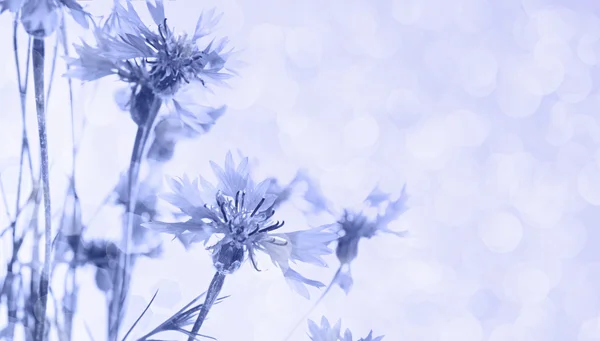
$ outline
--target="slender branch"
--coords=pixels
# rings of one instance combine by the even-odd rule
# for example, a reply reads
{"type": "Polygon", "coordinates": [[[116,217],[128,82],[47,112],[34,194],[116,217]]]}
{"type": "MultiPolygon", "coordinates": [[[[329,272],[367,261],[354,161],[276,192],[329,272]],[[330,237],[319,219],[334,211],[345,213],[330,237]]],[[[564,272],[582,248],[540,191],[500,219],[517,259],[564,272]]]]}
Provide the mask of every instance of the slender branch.
{"type": "Polygon", "coordinates": [[[189,336],[188,341],[193,341],[196,339],[195,336],[199,331],[210,310],[217,298],[223,286],[226,275],[217,271],[214,276],[208,288],[204,304],[202,306],[198,316],[192,328],[191,332],[189,336]]]}
{"type": "Polygon", "coordinates": [[[45,113],[44,74],[45,48],[45,43],[43,39],[34,37],[32,55],[34,75],[34,84],[39,135],[41,156],[41,176],[43,184],[43,188],[45,223],[44,236],[45,246],[44,261],[40,279],[39,295],[41,312],[36,321],[35,328],[35,341],[44,341],[45,335],[45,328],[47,301],[50,282],[51,240],[51,223],[52,217],[50,191],[49,176],[48,153],[48,148],[45,113]]]}

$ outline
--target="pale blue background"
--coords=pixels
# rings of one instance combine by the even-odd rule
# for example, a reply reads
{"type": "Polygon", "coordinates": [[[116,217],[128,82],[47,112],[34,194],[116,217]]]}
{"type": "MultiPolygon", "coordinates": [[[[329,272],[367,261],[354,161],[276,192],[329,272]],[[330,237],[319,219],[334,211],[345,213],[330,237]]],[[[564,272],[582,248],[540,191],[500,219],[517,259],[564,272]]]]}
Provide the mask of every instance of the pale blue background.
{"type": "MultiPolygon", "coordinates": [[[[227,103],[230,109],[207,136],[181,144],[165,173],[211,176],[208,160],[222,161],[227,150],[239,150],[257,160],[257,177],[274,175],[288,182],[300,166],[309,169],[338,210],[359,205],[376,183],[397,194],[406,182],[411,208],[391,228],[411,230],[412,237],[404,240],[384,235],[362,242],[353,270],[355,285],[348,298],[337,288],[310,317],[339,319],[359,337],[373,329],[388,341],[585,341],[600,340],[600,263],[597,224],[600,202],[600,98],[597,81],[600,58],[600,4],[592,1],[494,0],[289,1],[177,0],[166,2],[167,17],[177,30],[192,30],[200,11],[214,6],[225,13],[217,35],[229,35],[247,65],[230,83],[232,90],[216,89],[215,94],[197,99],[210,104],[227,103]]],[[[226,281],[224,292],[233,296],[214,310],[202,331],[221,340],[280,341],[311,303],[292,293],[275,267],[258,274],[248,265],[226,281]]],[[[113,94],[119,85],[111,79],[77,88],[77,113],[89,117],[78,162],[78,185],[85,222],[127,165],[135,126],[114,102],[113,94]]],[[[151,312],[136,329],[146,331],[205,289],[212,275],[211,260],[201,246],[188,253],[178,244],[169,242],[163,260],[141,260],[134,276],[134,295],[125,326],[130,324],[159,286],[161,290],[151,312]]],[[[0,47],[0,87],[1,91],[0,158],[9,198],[14,198],[14,186],[7,185],[16,177],[20,120],[13,59],[10,50],[10,17],[0,17],[0,47]]],[[[49,111],[50,157],[56,161],[52,189],[58,203],[65,190],[69,162],[70,128],[64,79],[56,79],[49,111]]],[[[97,340],[104,340],[104,298],[94,287],[91,268],[85,272],[75,340],[88,340],[82,325],[89,324],[97,340]]],[[[289,206],[277,212],[291,231],[332,221],[335,217],[303,217],[298,209],[289,206]]],[[[118,236],[120,209],[108,208],[89,230],[93,236],[118,236]]],[[[331,269],[301,268],[310,275],[328,282],[338,261],[330,256],[331,269]]],[[[109,13],[110,0],[84,2],[95,15],[109,13]]],[[[303,326],[292,340],[309,340],[303,326]]],[[[136,3],[143,18],[150,19],[142,1],[136,3]]],[[[36,144],[34,115],[31,110],[32,141],[36,144]]],[[[65,70],[59,60],[57,76],[65,70]]],[[[72,41],[81,32],[73,30],[72,41]]]]}

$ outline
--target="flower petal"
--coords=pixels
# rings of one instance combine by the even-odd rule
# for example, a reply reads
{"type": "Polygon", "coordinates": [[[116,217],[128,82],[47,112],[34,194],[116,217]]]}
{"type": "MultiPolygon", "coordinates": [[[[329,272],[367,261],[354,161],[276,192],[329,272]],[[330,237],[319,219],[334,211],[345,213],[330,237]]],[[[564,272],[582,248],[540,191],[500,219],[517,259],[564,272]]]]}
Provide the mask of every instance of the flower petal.
{"type": "Polygon", "coordinates": [[[286,270],[282,269],[285,278],[289,286],[296,292],[307,299],[310,299],[310,295],[308,290],[306,286],[311,286],[317,288],[322,288],[326,285],[318,281],[309,279],[303,276],[294,270],[288,267],[286,270]]]}
{"type": "Polygon", "coordinates": [[[7,10],[13,13],[17,12],[21,7],[23,3],[24,0],[3,0],[1,1],[0,2],[0,14],[7,10]]]}
{"type": "Polygon", "coordinates": [[[182,178],[172,177],[174,178],[166,177],[166,182],[172,190],[172,193],[163,193],[159,194],[159,197],[179,209],[187,215],[195,219],[214,218],[214,213],[206,207],[203,198],[203,196],[199,189],[197,180],[191,181],[185,174],[182,178]]]}
{"type": "Polygon", "coordinates": [[[156,5],[153,5],[151,1],[149,0],[146,1],[147,7],[156,25],[162,25],[164,22],[165,18],[164,5],[162,0],[155,0],[156,5]]]}
{"type": "Polygon", "coordinates": [[[330,225],[326,225],[311,229],[280,234],[272,234],[275,236],[285,236],[285,239],[289,240],[292,246],[290,257],[291,260],[295,260],[320,266],[327,266],[327,264],[321,257],[332,253],[333,251],[329,246],[329,244],[337,239],[338,235],[330,229],[330,225]]]}
{"type": "Polygon", "coordinates": [[[350,330],[349,329],[345,329],[347,330],[345,331],[343,341],[352,341],[352,334],[350,330]]]}
{"type": "Polygon", "coordinates": [[[197,22],[192,40],[195,41],[211,33],[213,29],[218,23],[223,15],[222,13],[216,16],[215,15],[215,10],[214,8],[205,13],[203,12],[200,16],[197,22]]]}
{"type": "Polygon", "coordinates": [[[224,194],[231,197],[235,197],[238,192],[246,190],[249,182],[249,177],[247,172],[239,173],[236,170],[231,153],[229,151],[225,161],[225,169],[223,169],[215,163],[211,161],[211,166],[214,172],[220,180],[218,187],[224,194]]]}
{"type": "MultiPolygon", "coordinates": [[[[254,210],[260,202],[261,200],[265,198],[267,190],[271,187],[271,178],[263,181],[254,187],[246,196],[245,203],[245,207],[250,210],[254,210]]],[[[263,212],[271,208],[272,202],[270,203],[266,202],[266,198],[257,213],[263,212]]]]}

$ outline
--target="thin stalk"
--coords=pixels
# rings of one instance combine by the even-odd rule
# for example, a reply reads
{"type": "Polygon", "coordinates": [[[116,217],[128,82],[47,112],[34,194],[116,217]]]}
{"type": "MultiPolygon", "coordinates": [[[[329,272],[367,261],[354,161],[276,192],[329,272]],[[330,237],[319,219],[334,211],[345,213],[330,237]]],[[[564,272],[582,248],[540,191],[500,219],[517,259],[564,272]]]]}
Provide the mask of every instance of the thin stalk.
{"type": "Polygon", "coordinates": [[[127,332],[123,338],[122,341],[126,341],[127,338],[134,329],[145,314],[148,310],[152,304],[155,299],[158,292],[158,290],[157,290],[150,301],[140,315],[133,324],[127,332]]]}
{"type": "Polygon", "coordinates": [[[31,37],[28,41],[25,74],[25,81],[22,80],[21,69],[18,50],[18,21],[15,17],[13,24],[13,49],[18,83],[21,108],[22,134],[19,167],[19,173],[17,183],[15,218],[11,223],[12,239],[12,256],[7,266],[7,276],[3,286],[7,295],[7,311],[9,323],[7,329],[7,337],[10,341],[14,336],[14,324],[9,322],[15,322],[17,318],[17,305],[15,299],[13,283],[14,277],[13,273],[15,263],[18,259],[17,255],[23,241],[23,238],[18,239],[16,233],[16,224],[19,216],[23,177],[24,160],[26,155],[28,159],[31,179],[33,184],[33,171],[28,139],[26,121],[26,99],[29,71],[29,66],[31,43],[31,37]]]}
{"type": "Polygon", "coordinates": [[[217,298],[223,286],[226,275],[217,271],[212,279],[208,289],[204,303],[201,308],[198,316],[193,326],[190,334],[187,341],[192,341],[196,340],[195,336],[199,331],[210,310],[217,298]]]}
{"type": "MultiPolygon", "coordinates": [[[[34,309],[39,302],[40,274],[39,266],[40,262],[39,242],[41,238],[39,230],[39,215],[42,198],[42,192],[40,189],[40,182],[38,181],[35,186],[35,190],[33,194],[34,206],[30,221],[29,222],[29,228],[32,232],[33,244],[31,250],[30,278],[29,285],[29,295],[23,295],[25,300],[24,305],[27,314],[25,315],[24,324],[25,328],[36,331],[35,329],[38,319],[38,315],[34,309]]],[[[28,333],[27,340],[33,341],[35,336],[28,333]]]]}
{"type": "Polygon", "coordinates": [[[49,293],[53,300],[54,312],[54,324],[57,330],[57,334],[59,341],[63,341],[64,340],[63,336],[64,332],[61,327],[58,318],[59,317],[58,310],[58,305],[59,307],[58,300],[51,289],[49,293]]]}
{"type": "Polygon", "coordinates": [[[47,303],[47,298],[49,289],[50,281],[51,243],[51,223],[52,217],[50,191],[49,176],[48,153],[48,147],[45,112],[44,73],[45,49],[45,44],[44,39],[34,38],[33,45],[32,54],[34,77],[34,85],[40,145],[41,157],[41,174],[44,203],[45,222],[44,235],[45,246],[44,261],[40,279],[39,295],[40,305],[40,314],[36,322],[34,331],[36,341],[44,341],[47,303]]]}
{"type": "MultiPolygon", "coordinates": [[[[143,103],[142,108],[147,110],[144,122],[138,126],[130,161],[128,176],[128,200],[126,212],[126,219],[124,235],[123,239],[124,243],[124,251],[119,258],[119,266],[113,282],[113,297],[110,303],[109,312],[109,340],[118,340],[118,335],[123,309],[128,291],[130,273],[129,269],[132,261],[130,247],[133,230],[133,223],[137,199],[138,181],[141,163],[145,155],[150,135],[162,103],[160,99],[152,94],[151,90],[142,87],[141,92],[135,96],[141,97],[137,100],[143,103]]],[[[140,108],[132,105],[131,110],[140,110],[140,108]]]]}
{"type": "MultiPolygon", "coordinates": [[[[55,72],[58,53],[58,47],[60,43],[59,40],[58,34],[53,48],[49,78],[48,86],[46,92],[46,101],[45,105],[47,109],[49,106],[50,96],[54,79],[55,72]]],[[[64,19],[61,21],[64,22],[64,19]]]]}
{"type": "MultiPolygon", "coordinates": [[[[79,242],[73,246],[73,260],[69,267],[69,275],[71,279],[68,306],[63,306],[63,314],[65,321],[65,332],[69,341],[72,339],[73,314],[76,308],[77,294],[78,290],[76,276],[77,272],[76,261],[79,250],[78,251],[79,242]]],[[[75,183],[75,176],[77,149],[77,143],[75,135],[75,118],[73,102],[73,91],[71,78],[67,78],[68,85],[71,123],[72,157],[72,164],[70,182],[70,188],[74,196],[73,205],[73,212],[77,211],[77,202],[78,198],[75,183]]],[[[59,36],[63,47],[63,52],[66,57],[69,57],[68,39],[65,21],[63,18],[60,28],[60,32],[59,36]]],[[[77,224],[76,220],[76,216],[74,213],[72,224],[77,224]]],[[[66,66],[67,72],[70,68],[68,62],[66,66]]],[[[67,290],[65,285],[65,295],[67,290]]]]}

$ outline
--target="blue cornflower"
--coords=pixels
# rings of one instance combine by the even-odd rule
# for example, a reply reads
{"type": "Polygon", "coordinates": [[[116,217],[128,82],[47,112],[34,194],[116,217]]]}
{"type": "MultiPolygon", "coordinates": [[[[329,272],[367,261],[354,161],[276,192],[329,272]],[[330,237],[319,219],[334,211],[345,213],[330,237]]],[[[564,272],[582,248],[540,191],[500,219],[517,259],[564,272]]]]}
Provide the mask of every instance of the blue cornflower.
{"type": "MultiPolygon", "coordinates": [[[[358,245],[361,239],[365,238],[369,239],[381,232],[389,233],[399,236],[405,236],[408,232],[398,232],[390,230],[387,225],[396,219],[407,209],[406,202],[408,198],[406,191],[406,186],[404,186],[399,197],[395,200],[390,200],[390,194],[382,192],[377,186],[367,197],[363,203],[363,209],[355,211],[344,210],[342,217],[337,223],[330,225],[325,225],[321,228],[334,229],[338,235],[336,250],[336,255],[340,264],[334,276],[319,298],[307,313],[297,323],[285,340],[289,339],[295,330],[303,323],[305,319],[322,301],[334,285],[338,285],[348,294],[353,284],[350,265],[353,260],[358,256],[358,245]],[[367,214],[373,210],[378,211],[375,216],[367,214]]],[[[310,201],[320,210],[330,211],[320,193],[313,187],[310,201]]],[[[326,338],[312,340],[331,340],[326,338]]]]}
{"type": "Polygon", "coordinates": [[[366,210],[373,209],[380,209],[384,206],[383,212],[379,213],[373,218],[368,217],[367,214],[362,211],[355,212],[350,210],[344,210],[342,217],[338,222],[340,236],[337,241],[336,251],[336,255],[340,263],[340,267],[334,279],[337,284],[348,293],[353,283],[350,268],[350,264],[358,256],[358,245],[360,240],[364,238],[369,239],[373,237],[380,232],[393,234],[402,237],[407,235],[406,231],[398,232],[390,230],[387,225],[396,219],[408,209],[406,204],[408,197],[406,193],[406,186],[404,186],[400,196],[395,200],[390,200],[389,194],[383,192],[377,187],[372,191],[365,201],[366,206],[366,210]]]}
{"type": "Polygon", "coordinates": [[[220,181],[216,187],[201,177],[191,180],[186,176],[168,180],[173,193],[161,194],[162,199],[179,208],[190,219],[179,223],[156,222],[145,224],[149,228],[176,235],[186,245],[201,242],[206,245],[211,237],[215,235],[220,237],[217,243],[209,247],[212,252],[213,263],[218,273],[227,274],[235,272],[247,257],[256,269],[260,271],[256,259],[257,252],[266,253],[280,270],[295,291],[308,298],[309,294],[306,286],[323,287],[324,283],[306,278],[290,267],[290,263],[301,262],[322,266],[327,266],[321,257],[333,252],[328,246],[337,236],[334,232],[325,227],[287,233],[273,233],[284,225],[283,221],[276,221],[272,219],[275,213],[273,206],[277,199],[276,195],[268,194],[271,179],[256,184],[251,178],[248,163],[248,158],[244,158],[238,165],[234,164],[232,153],[227,153],[224,169],[211,161],[211,166],[220,181]]]}
{"type": "MultiPolygon", "coordinates": [[[[341,333],[341,319],[333,326],[331,326],[328,320],[324,317],[322,317],[320,326],[313,321],[308,319],[309,332],[311,333],[309,335],[312,341],[353,341],[352,332],[347,328],[342,337],[341,333]]],[[[379,341],[383,339],[383,336],[373,337],[373,333],[371,330],[366,337],[358,339],[357,341],[379,341]]]]}
{"type": "Polygon", "coordinates": [[[63,10],[68,10],[72,18],[83,27],[88,28],[87,18],[89,15],[76,0],[0,0],[0,14],[7,10],[18,15],[21,23],[28,34],[39,38],[43,38],[52,34],[58,28],[63,10]]]}
{"type": "Polygon", "coordinates": [[[149,88],[156,95],[163,99],[172,97],[182,86],[192,82],[199,82],[204,85],[208,80],[219,82],[229,77],[232,73],[225,65],[230,52],[223,52],[228,40],[223,39],[216,43],[212,41],[202,48],[198,44],[200,39],[209,35],[219,19],[214,10],[200,16],[194,33],[191,37],[186,34],[176,34],[168,24],[165,16],[163,0],[157,0],[154,4],[148,0],[146,4],[156,26],[156,30],[151,30],[143,23],[130,1],[127,1],[127,9],[116,0],[114,10],[102,26],[94,29],[96,47],[84,42],[76,47],[79,58],[68,60],[71,68],[68,72],[68,76],[87,81],[95,80],[110,75],[117,75],[125,82],[149,88]]]}

